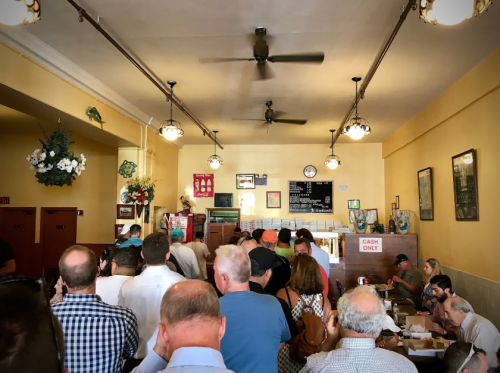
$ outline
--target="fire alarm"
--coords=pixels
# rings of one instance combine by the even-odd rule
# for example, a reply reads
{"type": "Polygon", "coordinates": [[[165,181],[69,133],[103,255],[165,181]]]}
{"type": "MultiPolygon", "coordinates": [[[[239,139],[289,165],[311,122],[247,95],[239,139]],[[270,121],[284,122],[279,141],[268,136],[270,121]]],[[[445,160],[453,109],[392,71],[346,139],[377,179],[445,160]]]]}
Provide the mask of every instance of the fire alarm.
{"type": "Polygon", "coordinates": [[[77,215],[79,216],[83,216],[84,215],[84,211],[82,210],[77,210],[77,215]]]}

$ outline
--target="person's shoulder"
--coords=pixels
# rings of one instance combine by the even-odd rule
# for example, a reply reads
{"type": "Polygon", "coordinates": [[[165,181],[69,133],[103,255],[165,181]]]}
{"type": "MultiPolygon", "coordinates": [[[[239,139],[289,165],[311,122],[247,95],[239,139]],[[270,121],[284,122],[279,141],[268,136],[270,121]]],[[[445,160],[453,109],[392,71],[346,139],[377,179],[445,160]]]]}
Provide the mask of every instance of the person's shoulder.
{"type": "MultiPolygon", "coordinates": [[[[374,351],[376,351],[378,357],[376,358],[379,360],[387,361],[389,363],[396,363],[396,362],[400,365],[406,365],[406,366],[415,368],[414,364],[407,358],[404,356],[394,351],[389,350],[380,348],[375,348],[374,351]]],[[[417,372],[416,368],[415,370],[411,370],[408,372],[417,372]]]]}

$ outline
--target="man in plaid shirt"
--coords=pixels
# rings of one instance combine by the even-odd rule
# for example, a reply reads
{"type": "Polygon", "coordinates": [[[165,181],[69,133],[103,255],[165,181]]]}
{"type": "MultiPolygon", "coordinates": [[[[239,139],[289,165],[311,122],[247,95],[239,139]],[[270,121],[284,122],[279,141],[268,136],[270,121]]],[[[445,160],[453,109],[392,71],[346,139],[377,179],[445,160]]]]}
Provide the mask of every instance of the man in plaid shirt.
{"type": "Polygon", "coordinates": [[[72,246],[64,251],[59,262],[59,268],[63,284],[67,286],[68,292],[62,302],[52,304],[53,313],[58,317],[63,329],[66,347],[65,366],[72,373],[116,373],[121,371],[122,359],[134,356],[138,345],[138,328],[136,316],[130,309],[106,304],[101,299],[95,292],[97,272],[97,261],[94,253],[86,247],[80,246],[72,246]]]}

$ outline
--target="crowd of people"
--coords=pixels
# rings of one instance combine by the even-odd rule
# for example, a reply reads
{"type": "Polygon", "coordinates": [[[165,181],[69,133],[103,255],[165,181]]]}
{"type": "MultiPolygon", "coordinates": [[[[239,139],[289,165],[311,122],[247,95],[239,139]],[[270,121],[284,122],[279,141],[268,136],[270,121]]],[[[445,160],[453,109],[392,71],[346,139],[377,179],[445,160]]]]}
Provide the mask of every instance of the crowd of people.
{"type": "MultiPolygon", "coordinates": [[[[30,372],[34,371],[83,373],[230,372],[242,373],[265,372],[285,373],[354,372],[415,373],[417,369],[411,360],[389,349],[398,345],[400,330],[387,314],[384,303],[373,287],[362,285],[348,291],[340,297],[333,308],[328,296],[329,256],[316,246],[312,234],[306,229],[297,230],[293,248],[290,231],[256,230],[249,234],[235,231],[235,243],[221,246],[216,250],[213,266],[215,287],[207,281],[207,259],[210,255],[201,232],[196,232],[194,242],[184,245],[182,229],[160,230],[141,239],[141,226],[133,225],[123,227],[122,236],[114,246],[103,250],[98,260],[94,252],[83,246],[72,246],[64,251],[59,261],[60,277],[56,285],[56,293],[49,303],[43,281],[31,278],[5,278],[0,283],[0,372],[30,372]],[[380,333],[385,329],[396,333],[389,339],[383,340],[380,333]]],[[[424,314],[431,318],[434,331],[446,336],[456,336],[458,342],[451,345],[444,357],[444,371],[481,373],[497,366],[497,352],[500,347],[500,333],[490,321],[475,313],[470,304],[453,292],[450,278],[444,274],[437,259],[426,260],[426,281],[403,253],[394,262],[401,271],[389,281],[424,314]]]]}

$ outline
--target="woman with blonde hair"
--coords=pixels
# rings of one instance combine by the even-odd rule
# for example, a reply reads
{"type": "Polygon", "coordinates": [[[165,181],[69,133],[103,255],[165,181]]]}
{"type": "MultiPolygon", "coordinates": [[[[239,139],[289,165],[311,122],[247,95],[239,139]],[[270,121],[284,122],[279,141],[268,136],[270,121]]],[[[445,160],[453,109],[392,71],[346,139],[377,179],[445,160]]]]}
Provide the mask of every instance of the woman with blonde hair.
{"type": "MultiPolygon", "coordinates": [[[[286,288],[280,290],[276,296],[286,301],[291,309],[293,318],[296,323],[301,316],[303,307],[310,306],[313,308],[315,315],[321,317],[325,322],[331,310],[331,305],[328,299],[322,294],[324,286],[318,263],[314,258],[306,254],[299,254],[292,263],[291,276],[286,288]]],[[[290,347],[288,343],[279,351],[278,358],[279,373],[295,373],[300,371],[305,366],[294,361],[290,356],[290,347]]]]}
{"type": "Polygon", "coordinates": [[[438,260],[433,258],[429,258],[425,263],[424,269],[425,275],[425,280],[424,293],[422,307],[427,308],[430,312],[432,314],[437,303],[437,299],[433,296],[432,289],[430,285],[430,279],[437,275],[443,275],[444,273],[440,264],[438,260]]]}

